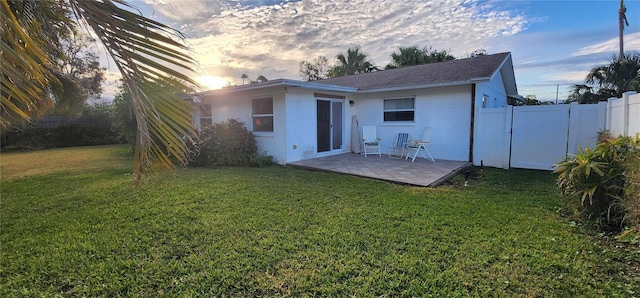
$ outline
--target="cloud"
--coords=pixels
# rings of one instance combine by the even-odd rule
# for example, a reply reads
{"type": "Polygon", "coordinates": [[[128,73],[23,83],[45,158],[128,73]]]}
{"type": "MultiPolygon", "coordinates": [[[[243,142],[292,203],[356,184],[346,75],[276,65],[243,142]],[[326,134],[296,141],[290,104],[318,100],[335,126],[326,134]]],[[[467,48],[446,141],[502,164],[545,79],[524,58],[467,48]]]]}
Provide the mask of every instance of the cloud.
{"type": "MultiPolygon", "coordinates": [[[[606,64],[617,51],[617,22],[600,26],[587,26],[575,20],[569,25],[560,24],[549,31],[536,31],[544,23],[559,22],[552,13],[527,10],[527,2],[494,0],[299,0],[143,0],[132,4],[139,7],[144,15],[178,28],[188,36],[187,43],[194,49],[194,56],[206,74],[218,76],[234,84],[241,83],[240,75],[245,72],[251,79],[264,74],[268,79],[285,78],[298,78],[298,63],[304,60],[311,61],[320,54],[331,60],[340,52],[345,52],[348,47],[359,46],[376,65],[383,67],[390,62],[390,54],[402,46],[430,46],[438,50],[449,50],[454,56],[462,57],[479,48],[487,49],[489,53],[512,52],[519,89],[524,94],[555,93],[555,85],[569,85],[582,82],[587,72],[594,66],[606,64]],[[535,88],[543,90],[536,93],[535,88]]],[[[640,50],[640,34],[637,25],[632,24],[625,32],[625,50],[640,50]]],[[[633,8],[629,3],[629,15],[633,8]]]]}
{"type": "MultiPolygon", "coordinates": [[[[619,38],[615,37],[599,43],[581,48],[570,55],[574,56],[578,56],[594,54],[617,52],[619,51],[619,38]]],[[[640,32],[634,32],[636,33],[625,34],[624,39],[624,45],[625,49],[630,50],[640,50],[640,32]]]]}
{"type": "Polygon", "coordinates": [[[153,13],[157,13],[171,20],[180,24],[187,24],[201,21],[220,14],[222,7],[222,5],[219,0],[183,0],[179,1],[165,0],[144,0],[145,3],[153,7],[154,11],[153,13]]]}
{"type": "MultiPolygon", "coordinates": [[[[583,28],[579,26],[567,28],[561,28],[551,31],[541,31],[533,32],[525,31],[509,36],[499,36],[490,40],[489,52],[512,51],[515,72],[518,85],[518,89],[521,94],[536,94],[538,98],[543,97],[556,98],[556,86],[560,84],[560,98],[565,99],[569,92],[569,86],[583,83],[587,74],[593,67],[608,64],[613,56],[618,54],[617,28],[613,26],[598,28],[583,28]]],[[[640,49],[640,32],[625,33],[625,50],[631,51],[640,49]]]]}
{"type": "Polygon", "coordinates": [[[161,0],[146,0],[159,12],[176,22],[188,36],[203,69],[210,71],[217,67],[225,70],[227,77],[239,80],[241,73],[262,74],[270,78],[298,78],[298,62],[324,55],[331,59],[348,48],[359,45],[377,65],[383,66],[389,62],[391,53],[401,46],[430,46],[439,50],[450,50],[454,55],[462,56],[478,48],[486,47],[486,40],[496,37],[513,35],[524,30],[527,20],[524,16],[501,10],[488,3],[472,0],[430,1],[399,1],[365,0],[342,1],[320,0],[284,1],[261,1],[262,5],[247,1],[187,1],[187,5],[161,0]]]}

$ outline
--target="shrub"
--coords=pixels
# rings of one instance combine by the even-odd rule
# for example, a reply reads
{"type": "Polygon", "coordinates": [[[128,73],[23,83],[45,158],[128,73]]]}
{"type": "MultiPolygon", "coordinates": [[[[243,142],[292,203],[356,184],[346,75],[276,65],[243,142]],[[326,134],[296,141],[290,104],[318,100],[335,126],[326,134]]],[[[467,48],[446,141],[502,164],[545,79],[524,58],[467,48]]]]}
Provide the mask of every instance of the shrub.
{"type": "Polygon", "coordinates": [[[254,135],[246,127],[244,123],[236,119],[228,119],[227,121],[213,124],[214,135],[216,140],[214,154],[209,154],[213,164],[222,166],[227,165],[249,165],[250,158],[257,154],[257,147],[254,135]]]}
{"type": "Polygon", "coordinates": [[[94,106],[86,106],[81,118],[68,119],[59,124],[44,126],[40,123],[19,125],[4,132],[3,139],[3,151],[16,150],[26,150],[55,148],[77,146],[85,146],[115,144],[122,143],[124,140],[119,134],[114,125],[113,118],[110,105],[101,104],[94,106]]]}
{"type": "Polygon", "coordinates": [[[616,138],[603,139],[592,151],[588,148],[581,150],[574,158],[558,164],[555,172],[559,173],[557,184],[562,193],[567,197],[569,207],[582,219],[594,220],[603,228],[609,230],[621,230],[625,223],[629,224],[628,211],[628,200],[633,201],[632,197],[625,196],[625,187],[627,183],[627,176],[626,167],[630,164],[630,160],[637,157],[640,150],[640,139],[637,135],[635,138],[620,136],[616,138]]]}
{"type": "Polygon", "coordinates": [[[626,216],[625,220],[631,228],[635,230],[638,236],[640,236],[640,150],[637,150],[635,156],[631,155],[626,161],[624,174],[626,179],[625,196],[626,198],[623,204],[623,206],[626,211],[626,216]]]}
{"type": "Polygon", "coordinates": [[[229,119],[226,121],[206,126],[199,132],[198,148],[191,150],[195,153],[191,156],[190,165],[195,166],[205,166],[209,165],[224,166],[254,166],[261,167],[274,164],[273,158],[269,156],[257,154],[257,147],[254,135],[246,127],[244,123],[236,119],[229,119]]]}
{"type": "Polygon", "coordinates": [[[14,151],[37,150],[47,149],[56,147],[55,141],[56,137],[52,130],[43,127],[37,124],[24,124],[24,125],[13,127],[7,130],[3,131],[2,142],[2,152],[14,151]]]}
{"type": "Polygon", "coordinates": [[[274,160],[273,156],[266,155],[266,151],[263,155],[260,155],[256,154],[251,157],[249,162],[249,166],[256,167],[266,167],[275,165],[278,163],[274,160]]]}
{"type": "Polygon", "coordinates": [[[198,167],[203,167],[209,165],[212,158],[210,156],[214,151],[216,147],[215,132],[212,125],[207,125],[198,131],[198,139],[194,141],[198,142],[190,146],[191,153],[189,161],[189,166],[198,167]]]}
{"type": "Polygon", "coordinates": [[[118,144],[124,141],[118,134],[116,131],[108,127],[80,124],[81,125],[74,124],[72,125],[66,125],[60,126],[51,130],[55,138],[55,147],[61,148],[62,147],[87,146],[118,144]]]}

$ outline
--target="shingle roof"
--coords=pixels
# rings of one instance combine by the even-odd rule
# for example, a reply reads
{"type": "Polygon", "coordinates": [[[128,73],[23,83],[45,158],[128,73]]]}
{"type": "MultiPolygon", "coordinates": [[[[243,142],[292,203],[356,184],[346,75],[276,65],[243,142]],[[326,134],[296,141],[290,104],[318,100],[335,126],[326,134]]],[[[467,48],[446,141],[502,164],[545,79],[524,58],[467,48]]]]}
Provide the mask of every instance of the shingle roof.
{"type": "Polygon", "coordinates": [[[407,86],[432,85],[452,83],[453,82],[470,82],[475,79],[483,79],[490,78],[501,66],[510,54],[509,52],[489,55],[481,55],[474,58],[457,59],[449,61],[413,66],[335,78],[315,81],[313,83],[357,88],[361,90],[388,88],[407,86]]]}

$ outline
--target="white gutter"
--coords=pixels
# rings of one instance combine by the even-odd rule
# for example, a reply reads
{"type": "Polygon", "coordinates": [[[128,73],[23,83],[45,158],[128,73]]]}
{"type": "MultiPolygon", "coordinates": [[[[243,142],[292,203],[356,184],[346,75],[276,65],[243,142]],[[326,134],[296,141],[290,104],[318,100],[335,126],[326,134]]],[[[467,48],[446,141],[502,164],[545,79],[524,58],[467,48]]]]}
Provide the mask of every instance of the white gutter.
{"type": "Polygon", "coordinates": [[[359,92],[358,88],[352,87],[348,87],[335,85],[323,84],[302,81],[283,79],[283,84],[294,87],[300,87],[314,89],[319,89],[329,91],[334,91],[354,93],[359,92]]]}
{"type": "Polygon", "coordinates": [[[477,78],[472,78],[468,80],[460,81],[454,81],[439,83],[412,85],[379,88],[367,89],[360,89],[353,87],[349,87],[334,85],[286,79],[279,79],[256,84],[252,84],[205,91],[197,94],[201,96],[205,96],[208,94],[216,94],[237,92],[275,87],[297,87],[322,90],[327,91],[331,91],[351,93],[371,93],[382,92],[401,91],[415,89],[455,86],[464,85],[481,82],[486,82],[490,81],[491,77],[481,77],[477,78]]]}
{"type": "Polygon", "coordinates": [[[199,96],[205,96],[209,94],[216,94],[238,92],[268,88],[275,87],[300,87],[312,89],[318,89],[326,91],[334,91],[352,93],[358,92],[358,89],[353,87],[348,87],[333,85],[323,84],[285,79],[278,79],[276,80],[268,81],[261,83],[230,87],[205,91],[198,93],[199,96]]]}
{"type": "Polygon", "coordinates": [[[356,93],[373,93],[380,92],[401,91],[415,89],[431,88],[438,87],[443,87],[465,85],[479,82],[488,81],[491,79],[489,78],[471,78],[473,79],[462,81],[458,81],[439,83],[425,84],[415,85],[411,85],[392,87],[381,88],[367,89],[361,89],[356,93]]]}

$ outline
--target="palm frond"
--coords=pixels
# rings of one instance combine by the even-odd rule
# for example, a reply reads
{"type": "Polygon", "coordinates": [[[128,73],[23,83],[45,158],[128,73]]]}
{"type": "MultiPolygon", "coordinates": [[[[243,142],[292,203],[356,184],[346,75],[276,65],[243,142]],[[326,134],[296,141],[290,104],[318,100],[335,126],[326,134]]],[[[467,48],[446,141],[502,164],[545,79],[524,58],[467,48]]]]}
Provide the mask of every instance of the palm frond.
{"type": "Polygon", "coordinates": [[[142,174],[156,166],[166,169],[174,170],[173,160],[183,165],[187,163],[189,152],[188,143],[196,134],[191,118],[191,101],[185,98],[198,84],[190,76],[196,72],[196,63],[189,55],[188,49],[183,42],[183,35],[174,29],[130,11],[133,7],[121,0],[84,1],[80,0],[69,0],[77,17],[94,30],[98,38],[105,46],[123,76],[123,82],[131,94],[134,112],[138,127],[135,150],[134,169],[137,185],[142,174]]]}
{"type": "Polygon", "coordinates": [[[46,34],[36,34],[31,32],[46,32],[39,21],[41,9],[45,2],[32,1],[16,2],[10,2],[6,0],[1,0],[0,5],[2,20],[0,24],[1,41],[0,50],[2,60],[1,67],[1,78],[0,127],[5,128],[19,120],[30,121],[34,115],[41,114],[53,105],[52,99],[48,96],[47,91],[51,76],[48,67],[51,63],[49,56],[42,48],[49,41],[46,34]]]}

